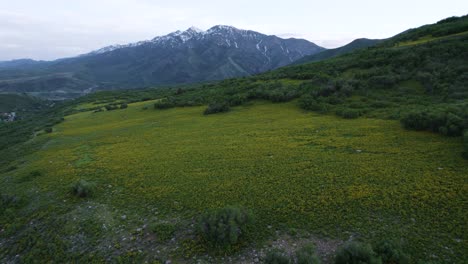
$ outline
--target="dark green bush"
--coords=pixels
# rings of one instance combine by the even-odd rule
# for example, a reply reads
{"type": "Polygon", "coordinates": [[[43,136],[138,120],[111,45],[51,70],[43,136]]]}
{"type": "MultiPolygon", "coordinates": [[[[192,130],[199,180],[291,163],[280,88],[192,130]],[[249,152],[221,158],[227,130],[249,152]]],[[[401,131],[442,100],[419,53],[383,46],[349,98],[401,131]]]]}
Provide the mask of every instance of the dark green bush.
{"type": "Polygon", "coordinates": [[[336,113],[337,115],[342,117],[346,119],[353,119],[357,118],[361,116],[361,111],[356,109],[344,108],[345,109],[340,109],[336,111],[336,113]]]}
{"type": "Polygon", "coordinates": [[[111,111],[114,110],[119,109],[119,107],[115,105],[108,105],[104,106],[107,111],[111,111]]]}
{"type": "Polygon", "coordinates": [[[236,106],[244,104],[247,100],[247,96],[243,94],[238,94],[236,95],[230,96],[227,100],[230,106],[236,106]]]}
{"type": "Polygon", "coordinates": [[[120,109],[125,109],[129,106],[125,103],[124,103],[120,105],[120,109]]]}
{"type": "Polygon", "coordinates": [[[269,93],[268,98],[269,100],[275,103],[286,102],[290,101],[298,97],[299,95],[296,91],[292,90],[285,90],[283,91],[271,91],[273,92],[269,93]]]}
{"type": "Polygon", "coordinates": [[[315,111],[323,113],[325,113],[329,111],[331,107],[332,106],[319,100],[310,95],[305,95],[300,98],[298,103],[301,108],[306,110],[315,111]]]}
{"type": "Polygon", "coordinates": [[[409,258],[403,251],[400,245],[397,243],[393,241],[382,241],[376,245],[374,249],[376,253],[381,259],[383,264],[403,264],[410,263],[410,259],[409,258]]]}
{"type": "Polygon", "coordinates": [[[449,136],[458,136],[462,135],[463,130],[468,127],[468,114],[461,108],[442,108],[438,109],[426,109],[414,111],[407,114],[401,119],[401,122],[406,129],[415,130],[427,130],[449,136]]]}
{"type": "Polygon", "coordinates": [[[286,253],[282,251],[277,249],[273,249],[273,250],[268,251],[265,257],[264,262],[264,263],[269,264],[287,264],[291,263],[290,259],[286,254],[286,253]]]}
{"type": "Polygon", "coordinates": [[[209,105],[208,108],[204,111],[204,115],[215,114],[215,113],[228,112],[230,108],[229,109],[229,105],[225,102],[221,102],[223,103],[214,103],[209,105]]]}
{"type": "Polygon", "coordinates": [[[71,187],[72,194],[78,197],[83,198],[92,196],[94,194],[96,186],[94,183],[91,183],[84,180],[79,180],[78,182],[74,183],[71,187]]]}
{"type": "Polygon", "coordinates": [[[296,252],[297,264],[317,264],[321,263],[320,259],[317,256],[315,252],[315,249],[313,245],[307,245],[303,247],[296,252]]]}
{"type": "Polygon", "coordinates": [[[51,127],[47,127],[43,130],[47,133],[52,133],[53,132],[53,128],[51,127]]]}
{"type": "Polygon", "coordinates": [[[355,242],[348,242],[339,249],[335,258],[335,264],[365,264],[363,263],[370,264],[379,264],[381,263],[380,259],[372,249],[371,245],[365,243],[355,242]]]}
{"type": "Polygon", "coordinates": [[[233,245],[237,244],[242,237],[247,233],[249,227],[253,220],[252,214],[247,210],[234,207],[227,207],[220,209],[206,212],[199,220],[198,227],[198,232],[207,243],[216,248],[229,248],[233,245]]]}
{"type": "Polygon", "coordinates": [[[168,223],[157,223],[159,224],[154,224],[150,226],[151,231],[156,234],[156,239],[160,241],[167,241],[171,239],[173,237],[176,230],[176,226],[174,224],[168,223]]]}
{"type": "Polygon", "coordinates": [[[173,100],[166,99],[162,99],[154,104],[155,109],[167,109],[172,108],[176,106],[173,100]]]}

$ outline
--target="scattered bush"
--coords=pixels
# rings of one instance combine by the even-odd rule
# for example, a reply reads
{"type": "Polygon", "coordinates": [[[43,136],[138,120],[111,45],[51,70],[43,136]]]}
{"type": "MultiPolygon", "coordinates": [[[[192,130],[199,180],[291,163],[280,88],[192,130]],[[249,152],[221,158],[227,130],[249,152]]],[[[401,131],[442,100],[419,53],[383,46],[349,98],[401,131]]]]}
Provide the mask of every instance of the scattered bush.
{"type": "Polygon", "coordinates": [[[314,98],[313,96],[309,95],[305,95],[303,96],[302,96],[298,103],[301,108],[306,110],[315,111],[322,113],[327,113],[330,109],[330,105],[314,98]]]}
{"type": "Polygon", "coordinates": [[[227,100],[230,106],[236,106],[244,104],[247,100],[247,95],[243,94],[236,94],[238,95],[233,95],[227,98],[227,100]]]}
{"type": "Polygon", "coordinates": [[[357,263],[377,264],[382,263],[372,248],[371,245],[363,243],[355,242],[349,242],[342,246],[337,252],[335,259],[335,264],[347,264],[354,263],[359,264],[357,263]]]}
{"type": "Polygon", "coordinates": [[[286,253],[282,251],[277,249],[273,249],[268,252],[267,253],[264,260],[264,263],[269,264],[287,264],[291,263],[290,259],[286,254],[286,253]]]}
{"type": "Polygon", "coordinates": [[[198,225],[198,231],[205,241],[215,248],[227,248],[238,243],[240,239],[244,236],[253,220],[253,217],[251,213],[243,209],[232,207],[228,207],[220,209],[206,212],[200,219],[198,225]]]}
{"type": "Polygon", "coordinates": [[[53,128],[51,127],[47,127],[43,130],[47,133],[52,133],[53,132],[53,128]]]}
{"type": "Polygon", "coordinates": [[[167,109],[172,108],[176,106],[174,102],[172,100],[166,99],[162,99],[154,104],[155,109],[167,109]]]}
{"type": "Polygon", "coordinates": [[[155,233],[156,235],[156,239],[160,241],[166,241],[170,240],[173,236],[176,230],[176,226],[172,224],[168,223],[160,223],[150,226],[151,231],[155,233]]]}
{"type": "Polygon", "coordinates": [[[337,115],[342,117],[346,119],[353,119],[357,118],[361,116],[361,111],[356,109],[345,108],[343,109],[337,110],[336,113],[337,115]]]}
{"type": "Polygon", "coordinates": [[[376,245],[374,249],[376,253],[381,259],[383,264],[405,264],[410,262],[410,260],[408,256],[404,253],[400,245],[395,242],[391,241],[382,241],[376,245]]]}
{"type": "Polygon", "coordinates": [[[315,249],[313,245],[308,245],[303,247],[296,252],[297,264],[317,264],[321,263],[320,259],[316,256],[315,249]]]}
{"type": "Polygon", "coordinates": [[[71,190],[74,195],[81,198],[89,197],[93,195],[95,191],[95,187],[96,187],[94,183],[91,183],[84,180],[79,180],[79,181],[72,185],[71,190]]]}
{"type": "Polygon", "coordinates": [[[273,91],[268,95],[268,99],[273,102],[275,103],[286,102],[290,101],[298,97],[299,95],[296,91],[292,90],[287,90],[283,91],[273,91]]]}
{"type": "Polygon", "coordinates": [[[125,103],[124,103],[120,105],[120,109],[124,109],[128,108],[128,105],[125,103]]]}
{"type": "Polygon", "coordinates": [[[214,114],[217,113],[224,112],[228,112],[230,108],[229,109],[229,105],[225,102],[221,103],[216,103],[210,104],[206,110],[204,111],[204,115],[214,114]]]}
{"type": "Polygon", "coordinates": [[[105,108],[107,111],[111,111],[114,110],[119,109],[119,107],[115,105],[106,105],[105,108]]]}

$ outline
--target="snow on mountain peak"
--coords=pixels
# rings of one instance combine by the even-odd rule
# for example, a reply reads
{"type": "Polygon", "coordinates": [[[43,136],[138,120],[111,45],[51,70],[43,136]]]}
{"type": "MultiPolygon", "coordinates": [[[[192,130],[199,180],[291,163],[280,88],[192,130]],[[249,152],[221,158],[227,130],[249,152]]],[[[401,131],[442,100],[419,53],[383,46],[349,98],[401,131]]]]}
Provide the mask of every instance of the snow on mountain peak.
{"type": "Polygon", "coordinates": [[[245,30],[238,29],[232,26],[222,25],[216,25],[205,31],[193,26],[184,31],[178,30],[163,36],[159,36],[152,39],[153,40],[142,41],[125,45],[114,45],[102,48],[98,50],[94,51],[88,54],[100,54],[105,53],[123,48],[134,47],[146,44],[162,44],[172,46],[172,47],[177,46],[193,39],[198,39],[208,37],[208,36],[219,35],[226,37],[223,41],[229,46],[231,46],[231,40],[233,40],[233,45],[238,49],[238,44],[234,40],[239,33],[243,37],[251,39],[258,39],[262,34],[253,31],[245,30]]]}
{"type": "Polygon", "coordinates": [[[203,33],[204,31],[194,26],[190,27],[187,31],[190,31],[198,33],[203,33]]]}

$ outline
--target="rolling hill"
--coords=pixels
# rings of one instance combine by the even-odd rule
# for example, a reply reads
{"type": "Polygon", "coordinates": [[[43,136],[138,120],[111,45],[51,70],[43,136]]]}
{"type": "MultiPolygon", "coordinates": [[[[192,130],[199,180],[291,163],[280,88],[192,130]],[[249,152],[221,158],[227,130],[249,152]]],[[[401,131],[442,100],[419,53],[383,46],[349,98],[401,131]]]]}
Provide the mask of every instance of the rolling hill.
{"type": "Polygon", "coordinates": [[[381,40],[361,38],[355,40],[350,43],[338,48],[326,50],[312,55],[306,56],[293,63],[295,64],[301,64],[329,59],[338,56],[360,49],[366,48],[374,46],[383,41],[381,40]]]}

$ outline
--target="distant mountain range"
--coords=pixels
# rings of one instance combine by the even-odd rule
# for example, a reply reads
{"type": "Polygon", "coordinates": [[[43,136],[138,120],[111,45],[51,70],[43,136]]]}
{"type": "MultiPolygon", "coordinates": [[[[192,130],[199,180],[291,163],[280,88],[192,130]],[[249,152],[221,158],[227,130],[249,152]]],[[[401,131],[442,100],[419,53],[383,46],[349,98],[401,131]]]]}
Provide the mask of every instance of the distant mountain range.
{"type": "Polygon", "coordinates": [[[304,39],[284,39],[248,30],[242,30],[234,27],[217,25],[204,32],[193,27],[183,31],[178,31],[146,41],[123,45],[109,46],[77,57],[62,59],[50,62],[27,60],[28,59],[5,62],[0,62],[0,92],[24,92],[43,97],[59,99],[74,97],[98,90],[133,88],[162,85],[189,83],[252,75],[278,68],[292,63],[302,57],[319,53],[325,49],[304,39]]]}

